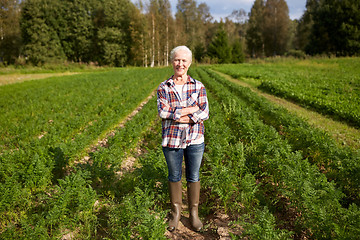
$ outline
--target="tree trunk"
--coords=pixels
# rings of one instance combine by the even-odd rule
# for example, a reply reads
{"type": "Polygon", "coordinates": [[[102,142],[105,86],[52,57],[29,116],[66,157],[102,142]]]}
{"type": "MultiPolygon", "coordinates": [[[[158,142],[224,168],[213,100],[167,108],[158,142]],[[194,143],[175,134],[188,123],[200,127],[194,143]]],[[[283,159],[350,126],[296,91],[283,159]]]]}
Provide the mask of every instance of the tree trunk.
{"type": "Polygon", "coordinates": [[[154,67],[155,57],[155,24],[154,15],[152,15],[152,51],[151,55],[152,53],[151,67],[154,67]]]}

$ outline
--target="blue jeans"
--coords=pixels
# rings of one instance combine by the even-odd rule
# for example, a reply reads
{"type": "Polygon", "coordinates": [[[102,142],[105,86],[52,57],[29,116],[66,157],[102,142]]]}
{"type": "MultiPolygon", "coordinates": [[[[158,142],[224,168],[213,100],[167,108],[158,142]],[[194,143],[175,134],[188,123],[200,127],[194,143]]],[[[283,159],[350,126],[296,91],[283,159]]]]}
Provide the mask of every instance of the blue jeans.
{"type": "Polygon", "coordinates": [[[181,180],[182,174],[182,165],[183,157],[185,160],[185,164],[186,178],[187,182],[199,182],[199,172],[205,147],[205,143],[200,143],[202,144],[197,144],[191,145],[183,149],[179,148],[175,148],[163,147],[163,152],[167,163],[168,169],[168,180],[172,182],[177,182],[181,180]]]}

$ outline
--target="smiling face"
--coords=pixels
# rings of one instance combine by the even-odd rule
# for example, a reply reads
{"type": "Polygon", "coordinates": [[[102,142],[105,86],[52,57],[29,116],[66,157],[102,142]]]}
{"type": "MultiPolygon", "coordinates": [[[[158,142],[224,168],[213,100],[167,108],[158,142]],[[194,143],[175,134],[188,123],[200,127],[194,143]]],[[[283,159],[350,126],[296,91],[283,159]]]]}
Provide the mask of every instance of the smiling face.
{"type": "Polygon", "coordinates": [[[172,64],[174,72],[175,77],[182,77],[187,75],[187,72],[191,64],[191,59],[188,52],[184,50],[177,50],[179,51],[175,52],[172,62],[172,64]]]}

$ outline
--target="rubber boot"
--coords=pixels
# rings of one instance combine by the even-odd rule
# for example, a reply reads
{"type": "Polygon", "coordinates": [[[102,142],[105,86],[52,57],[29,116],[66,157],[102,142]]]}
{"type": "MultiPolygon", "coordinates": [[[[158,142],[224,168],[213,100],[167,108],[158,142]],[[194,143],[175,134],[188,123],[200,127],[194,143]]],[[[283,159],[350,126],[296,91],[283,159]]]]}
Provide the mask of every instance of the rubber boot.
{"type": "Polygon", "coordinates": [[[195,231],[199,231],[202,229],[203,225],[198,216],[198,211],[200,192],[200,181],[196,182],[189,182],[187,183],[188,201],[189,210],[190,218],[190,222],[192,226],[195,231]]]}
{"type": "Polygon", "coordinates": [[[171,205],[171,210],[169,223],[168,230],[172,232],[173,231],[177,228],[181,216],[182,198],[182,185],[181,181],[175,182],[170,182],[169,180],[169,190],[171,205]]]}

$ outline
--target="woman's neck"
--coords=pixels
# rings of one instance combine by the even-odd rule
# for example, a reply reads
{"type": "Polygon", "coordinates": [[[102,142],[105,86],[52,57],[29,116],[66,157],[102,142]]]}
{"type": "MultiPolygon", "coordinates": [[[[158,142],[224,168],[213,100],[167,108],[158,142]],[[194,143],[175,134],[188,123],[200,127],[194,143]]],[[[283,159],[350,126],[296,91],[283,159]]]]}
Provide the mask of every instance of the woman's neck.
{"type": "Polygon", "coordinates": [[[181,76],[174,76],[173,79],[176,85],[182,85],[186,83],[188,78],[188,77],[187,75],[183,75],[181,76]]]}

